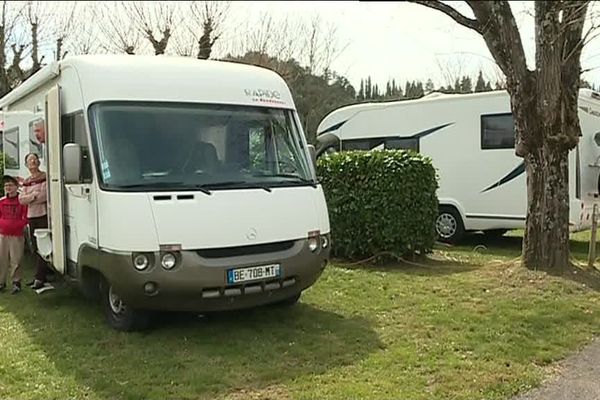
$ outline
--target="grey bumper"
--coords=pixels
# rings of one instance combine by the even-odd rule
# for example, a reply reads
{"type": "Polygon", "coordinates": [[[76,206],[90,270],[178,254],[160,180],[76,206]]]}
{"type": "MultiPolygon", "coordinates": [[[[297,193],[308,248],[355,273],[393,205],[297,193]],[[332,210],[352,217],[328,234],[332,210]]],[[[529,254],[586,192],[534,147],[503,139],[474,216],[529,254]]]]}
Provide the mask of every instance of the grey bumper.
{"type": "Polygon", "coordinates": [[[85,263],[100,271],[126,303],[134,308],[154,310],[189,311],[204,312],[240,309],[272,303],[292,297],[314,284],[324,270],[329,258],[329,247],[310,251],[307,240],[296,240],[289,248],[275,252],[229,256],[225,250],[217,257],[205,257],[201,251],[181,251],[178,264],[173,270],[166,270],[160,265],[161,253],[151,254],[151,265],[145,271],[137,271],[133,266],[131,253],[117,253],[105,251],[94,251],[93,260],[85,263]],[[280,264],[281,268],[280,277],[274,279],[258,280],[240,284],[228,285],[226,279],[227,269],[265,265],[280,264]],[[150,293],[144,288],[149,281],[155,285],[156,290],[150,293]]]}

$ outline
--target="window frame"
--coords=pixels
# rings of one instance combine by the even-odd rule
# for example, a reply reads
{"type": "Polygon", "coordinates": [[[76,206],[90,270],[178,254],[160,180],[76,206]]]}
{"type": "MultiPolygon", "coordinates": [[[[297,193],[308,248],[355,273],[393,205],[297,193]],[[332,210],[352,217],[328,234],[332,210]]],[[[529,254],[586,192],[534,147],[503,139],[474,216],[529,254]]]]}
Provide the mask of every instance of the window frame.
{"type": "Polygon", "coordinates": [[[20,159],[21,155],[20,142],[20,130],[21,132],[19,125],[9,129],[4,129],[2,132],[3,148],[4,168],[9,169],[18,170],[20,167],[20,159]],[[17,155],[15,161],[17,166],[11,167],[7,167],[6,162],[6,148],[8,147],[3,144],[6,139],[6,135],[16,132],[17,144],[16,149],[17,147],[17,155]]]}
{"type": "MultiPolygon", "coordinates": [[[[196,191],[199,189],[193,188],[161,188],[161,187],[131,190],[112,186],[104,182],[102,171],[102,165],[100,153],[102,145],[99,139],[96,125],[97,121],[96,114],[99,105],[130,105],[175,106],[179,105],[188,106],[214,106],[248,108],[265,108],[271,110],[279,110],[283,112],[287,122],[292,124],[296,133],[301,157],[305,157],[305,166],[309,182],[317,182],[315,171],[311,168],[310,161],[308,157],[308,151],[303,138],[304,133],[299,127],[297,120],[297,110],[289,108],[265,107],[243,104],[213,103],[178,101],[150,100],[102,100],[100,101],[95,101],[88,105],[86,112],[87,120],[88,118],[87,127],[89,129],[90,151],[94,158],[95,162],[92,166],[98,176],[97,184],[99,189],[104,192],[117,192],[126,193],[131,192],[142,193],[166,191],[196,191]]],[[[300,185],[296,182],[288,184],[278,184],[278,187],[291,187],[306,186],[307,184],[300,185]]],[[[265,153],[267,157],[273,157],[274,148],[267,148],[265,153]]],[[[265,139],[273,135],[273,133],[265,132],[265,139]]],[[[269,143],[265,142],[265,146],[274,146],[274,143],[269,143]]],[[[233,186],[231,189],[240,189],[233,186]]]]}
{"type": "Polygon", "coordinates": [[[498,150],[515,149],[515,139],[514,118],[512,112],[506,112],[502,113],[480,114],[480,146],[482,150],[498,150]],[[491,117],[502,117],[504,116],[510,116],[513,120],[513,142],[511,146],[504,145],[494,146],[484,145],[484,119],[491,117]]]}

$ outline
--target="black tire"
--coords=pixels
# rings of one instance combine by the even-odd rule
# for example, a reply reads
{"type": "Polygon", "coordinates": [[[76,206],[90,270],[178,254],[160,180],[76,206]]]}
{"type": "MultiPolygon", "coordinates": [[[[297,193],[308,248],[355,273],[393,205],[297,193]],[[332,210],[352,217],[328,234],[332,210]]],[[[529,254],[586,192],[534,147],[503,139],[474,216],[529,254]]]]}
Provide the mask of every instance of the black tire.
{"type": "Polygon", "coordinates": [[[436,233],[439,241],[450,243],[457,243],[463,238],[465,231],[463,222],[459,212],[453,206],[441,206],[439,209],[439,213],[435,223],[436,233]]]}
{"type": "Polygon", "coordinates": [[[501,237],[506,233],[509,231],[506,229],[495,229],[493,230],[487,230],[483,231],[484,235],[489,238],[496,239],[501,237]]]}
{"type": "Polygon", "coordinates": [[[101,300],[107,323],[115,330],[127,332],[147,330],[150,320],[150,312],[143,310],[138,310],[128,307],[114,292],[111,285],[103,278],[100,285],[101,291],[101,300]]]}

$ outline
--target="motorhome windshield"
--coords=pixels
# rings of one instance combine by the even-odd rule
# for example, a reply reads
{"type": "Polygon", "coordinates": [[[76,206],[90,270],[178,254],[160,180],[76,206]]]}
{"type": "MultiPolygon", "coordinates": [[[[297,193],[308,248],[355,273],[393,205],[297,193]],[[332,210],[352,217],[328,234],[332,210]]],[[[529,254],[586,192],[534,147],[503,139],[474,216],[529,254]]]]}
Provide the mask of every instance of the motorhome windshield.
{"type": "Polygon", "coordinates": [[[305,148],[291,111],[258,107],[222,105],[157,103],[110,102],[94,104],[90,108],[90,120],[100,182],[104,188],[116,190],[171,190],[261,187],[268,189],[272,187],[314,184],[314,177],[309,166],[305,148]]]}

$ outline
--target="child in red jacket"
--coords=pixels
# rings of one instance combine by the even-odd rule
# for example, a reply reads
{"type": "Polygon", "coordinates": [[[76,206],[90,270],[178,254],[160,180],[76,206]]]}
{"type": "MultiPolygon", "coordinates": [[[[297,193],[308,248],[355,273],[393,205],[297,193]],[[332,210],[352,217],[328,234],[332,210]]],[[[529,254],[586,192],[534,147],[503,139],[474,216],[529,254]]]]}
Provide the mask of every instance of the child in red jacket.
{"type": "Polygon", "coordinates": [[[0,291],[5,289],[6,285],[6,277],[9,267],[11,272],[10,275],[12,282],[12,295],[21,292],[21,279],[20,264],[24,251],[24,238],[23,234],[24,228],[27,224],[27,206],[20,204],[18,197],[18,181],[14,178],[10,176],[3,176],[4,189],[6,196],[0,199],[0,291]]]}

